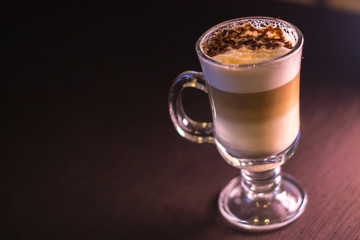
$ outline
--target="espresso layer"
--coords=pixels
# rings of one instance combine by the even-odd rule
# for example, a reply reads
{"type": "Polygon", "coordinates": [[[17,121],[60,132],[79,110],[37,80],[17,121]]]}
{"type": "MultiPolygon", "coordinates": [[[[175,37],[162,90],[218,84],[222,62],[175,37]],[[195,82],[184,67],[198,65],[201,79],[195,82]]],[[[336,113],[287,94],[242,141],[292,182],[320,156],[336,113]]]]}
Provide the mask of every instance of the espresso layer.
{"type": "Polygon", "coordinates": [[[296,105],[299,103],[299,86],[300,78],[299,73],[292,80],[282,86],[269,91],[254,93],[233,93],[220,90],[214,87],[209,84],[209,91],[213,99],[213,104],[215,108],[216,116],[231,121],[242,123],[251,123],[268,121],[272,119],[280,117],[286,113],[296,105]]]}

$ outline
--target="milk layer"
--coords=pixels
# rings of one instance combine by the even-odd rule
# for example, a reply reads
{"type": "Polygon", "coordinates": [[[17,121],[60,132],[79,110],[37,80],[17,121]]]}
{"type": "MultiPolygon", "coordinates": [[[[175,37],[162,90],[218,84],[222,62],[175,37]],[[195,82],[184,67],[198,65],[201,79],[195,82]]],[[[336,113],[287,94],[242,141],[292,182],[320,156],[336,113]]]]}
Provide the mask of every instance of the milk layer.
{"type": "Polygon", "coordinates": [[[299,104],[297,104],[285,114],[274,119],[268,121],[249,123],[241,123],[232,121],[229,119],[223,118],[218,116],[215,121],[216,137],[221,144],[226,148],[227,152],[236,157],[245,156],[252,156],[257,157],[266,156],[280,152],[290,146],[297,136],[300,128],[299,109],[299,104]]]}

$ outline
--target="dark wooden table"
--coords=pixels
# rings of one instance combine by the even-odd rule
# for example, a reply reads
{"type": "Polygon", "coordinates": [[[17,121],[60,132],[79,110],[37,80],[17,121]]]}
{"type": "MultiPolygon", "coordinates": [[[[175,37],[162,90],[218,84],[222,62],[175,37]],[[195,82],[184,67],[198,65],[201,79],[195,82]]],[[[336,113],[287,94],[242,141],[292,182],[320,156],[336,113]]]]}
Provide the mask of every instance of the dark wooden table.
{"type": "MultiPolygon", "coordinates": [[[[0,174],[0,239],[6,239],[360,239],[360,36],[359,31],[360,15],[331,10],[320,5],[310,6],[294,5],[271,1],[249,2],[233,1],[217,3],[209,1],[184,1],[177,3],[132,2],[125,6],[121,3],[102,6],[94,4],[54,7],[45,12],[38,11],[30,3],[1,17],[3,67],[1,89],[3,98],[2,151],[0,174]],[[217,200],[220,189],[239,172],[224,162],[213,144],[194,144],[180,137],[172,126],[168,112],[167,97],[170,86],[176,75],[185,70],[201,70],[194,49],[195,42],[201,33],[217,23],[233,18],[252,15],[263,15],[282,18],[295,24],[302,30],[305,40],[301,77],[301,140],[295,156],[283,166],[283,171],[290,173],[305,186],[309,195],[309,203],[303,216],[292,225],[271,233],[249,234],[229,228],[222,220],[217,209],[217,200]]],[[[197,120],[210,120],[210,110],[206,94],[188,90],[184,95],[186,111],[197,120]]]]}

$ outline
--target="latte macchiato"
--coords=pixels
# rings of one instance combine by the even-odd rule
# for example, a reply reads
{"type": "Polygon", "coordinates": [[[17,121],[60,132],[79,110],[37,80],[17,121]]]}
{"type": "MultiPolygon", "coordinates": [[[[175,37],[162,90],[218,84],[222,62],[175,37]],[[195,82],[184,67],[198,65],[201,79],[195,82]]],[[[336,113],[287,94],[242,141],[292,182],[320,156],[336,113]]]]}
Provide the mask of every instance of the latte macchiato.
{"type": "Polygon", "coordinates": [[[249,157],[262,157],[281,152],[293,143],[299,132],[300,121],[299,116],[299,89],[301,52],[286,56],[293,48],[294,40],[288,38],[285,32],[270,25],[266,27],[255,27],[249,24],[228,28],[204,38],[201,46],[204,52],[212,61],[200,61],[207,81],[207,86],[210,98],[215,128],[216,140],[218,147],[226,149],[228,154],[236,158],[249,157]]]}
{"type": "MultiPolygon", "coordinates": [[[[283,20],[266,17],[244,17],[223,22],[211,28],[199,37],[195,47],[203,72],[186,71],[177,76],[170,90],[169,97],[169,113],[176,129],[181,136],[196,143],[215,143],[220,154],[226,162],[240,170],[240,176],[233,178],[220,192],[218,202],[220,213],[231,225],[247,231],[266,231],[281,228],[296,220],[303,212],[307,202],[307,194],[290,175],[281,174],[281,166],[292,157],[298,144],[300,127],[299,108],[300,67],[304,39],[301,31],[293,25],[283,20]],[[182,105],[182,91],[186,88],[195,88],[208,94],[210,102],[213,122],[196,122],[187,115],[182,105]]],[[[203,166],[207,166],[206,160],[203,166]]]]}

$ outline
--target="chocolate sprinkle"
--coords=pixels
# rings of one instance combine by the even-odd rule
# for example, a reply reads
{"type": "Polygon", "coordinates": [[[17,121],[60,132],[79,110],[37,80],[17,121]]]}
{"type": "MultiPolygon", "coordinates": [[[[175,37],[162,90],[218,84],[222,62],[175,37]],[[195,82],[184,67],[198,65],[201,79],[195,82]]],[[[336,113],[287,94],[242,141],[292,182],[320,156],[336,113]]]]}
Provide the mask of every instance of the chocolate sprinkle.
{"type": "Polygon", "coordinates": [[[274,28],[271,24],[265,28],[261,28],[259,29],[248,23],[234,28],[231,28],[222,30],[214,36],[210,38],[209,42],[203,42],[203,49],[206,54],[211,57],[224,53],[232,49],[238,49],[244,46],[248,49],[252,50],[256,50],[261,48],[270,49],[275,49],[281,47],[291,49],[294,47],[290,41],[287,41],[282,30],[278,27],[274,28]],[[250,30],[251,34],[248,34],[250,30]]]}

